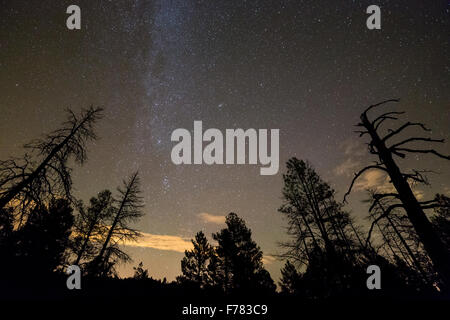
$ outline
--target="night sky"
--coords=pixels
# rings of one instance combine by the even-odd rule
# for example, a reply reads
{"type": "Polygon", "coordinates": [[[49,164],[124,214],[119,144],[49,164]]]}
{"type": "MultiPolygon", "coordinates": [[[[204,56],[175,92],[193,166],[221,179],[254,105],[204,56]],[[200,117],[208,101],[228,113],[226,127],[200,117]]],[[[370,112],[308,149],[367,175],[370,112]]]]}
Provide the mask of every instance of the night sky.
{"type": "MultiPolygon", "coordinates": [[[[136,227],[146,234],[139,243],[125,247],[135,261],[120,268],[122,276],[131,274],[133,265],[143,261],[151,276],[171,280],[180,273],[180,261],[195,232],[202,230],[209,236],[223,227],[223,216],[232,211],[244,218],[265,255],[266,266],[276,281],[282,264],[271,257],[279,251],[277,243],[285,239],[285,223],[277,209],[281,204],[282,175],[285,161],[293,156],[309,160],[325,180],[332,184],[340,202],[354,171],[375,159],[368,156],[364,141],[352,132],[361,112],[369,105],[389,98],[401,98],[400,104],[383,107],[406,111],[405,120],[422,121],[433,129],[432,137],[448,139],[450,134],[450,30],[448,1],[300,1],[195,1],[191,0],[161,1],[42,1],[0,0],[0,159],[21,154],[24,143],[56,128],[64,119],[67,106],[77,111],[90,105],[105,106],[105,117],[98,125],[99,140],[89,144],[88,163],[74,169],[75,195],[86,202],[104,188],[114,189],[137,168],[140,172],[146,214],[136,227]],[[204,128],[280,129],[280,171],[276,176],[259,175],[260,165],[173,165],[169,155],[175,143],[170,141],[171,132],[179,127],[192,130],[194,120],[202,120],[204,128]],[[82,30],[72,32],[66,28],[66,9],[72,3],[81,7],[82,30]],[[380,5],[382,30],[366,29],[366,8],[372,4],[380,5]]],[[[438,173],[429,176],[432,187],[422,186],[415,190],[418,197],[430,198],[437,192],[450,194],[450,165],[445,160],[424,155],[400,162],[403,168],[431,169],[438,173]]],[[[367,215],[367,205],[362,203],[367,187],[389,188],[384,176],[370,171],[355,188],[346,207],[360,224],[367,215]]],[[[450,154],[450,142],[438,147],[442,154],[450,154]]]]}

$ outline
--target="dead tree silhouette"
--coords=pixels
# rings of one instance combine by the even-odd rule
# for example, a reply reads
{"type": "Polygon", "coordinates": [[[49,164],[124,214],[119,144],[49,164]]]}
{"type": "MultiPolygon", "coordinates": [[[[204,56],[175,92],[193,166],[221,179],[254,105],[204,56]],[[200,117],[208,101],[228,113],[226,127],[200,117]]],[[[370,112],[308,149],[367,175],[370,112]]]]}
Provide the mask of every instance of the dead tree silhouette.
{"type": "Polygon", "coordinates": [[[129,261],[130,257],[118,247],[118,243],[125,240],[134,241],[141,236],[140,232],[128,226],[129,222],[136,222],[139,218],[143,216],[142,210],[143,204],[140,187],[140,180],[137,171],[129,179],[123,181],[123,185],[117,189],[119,195],[114,200],[114,206],[112,216],[112,222],[102,246],[96,258],[92,261],[90,273],[93,275],[99,275],[104,276],[111,271],[110,269],[115,264],[110,262],[110,259],[117,258],[118,261],[129,261]]]}
{"type": "Polygon", "coordinates": [[[73,157],[75,161],[81,164],[85,161],[87,156],[86,147],[86,141],[96,139],[94,128],[95,123],[102,118],[102,108],[91,107],[77,115],[68,109],[69,115],[67,121],[58,129],[52,132],[42,139],[38,139],[25,146],[39,161],[32,160],[29,154],[25,154],[23,159],[11,159],[4,161],[0,161],[0,210],[7,206],[14,198],[25,207],[33,202],[38,203],[46,197],[64,196],[71,201],[71,189],[72,183],[70,174],[71,170],[67,165],[69,158],[73,157]]]}
{"type": "Polygon", "coordinates": [[[373,230],[374,225],[378,220],[388,216],[391,211],[396,208],[403,208],[417,233],[442,280],[447,291],[450,286],[450,254],[425,214],[423,210],[438,207],[439,203],[435,200],[421,202],[417,200],[410,186],[409,181],[417,183],[428,183],[421,171],[415,170],[410,173],[402,172],[393,157],[405,158],[407,153],[431,154],[450,161],[450,156],[446,156],[433,149],[420,149],[404,146],[409,143],[419,141],[433,143],[443,143],[444,139],[434,139],[427,137],[411,137],[387,146],[391,141],[406,129],[412,127],[417,127],[427,132],[431,131],[421,122],[407,122],[396,129],[389,129],[387,134],[382,138],[377,131],[385,120],[398,120],[398,116],[406,113],[394,111],[384,113],[370,121],[367,114],[370,110],[390,102],[398,102],[400,99],[389,99],[368,107],[360,116],[361,122],[357,124],[363,130],[356,131],[361,137],[368,134],[371,140],[367,145],[370,153],[378,156],[379,161],[365,167],[356,173],[344,197],[344,202],[351,191],[356,180],[365,172],[372,169],[382,170],[389,175],[391,181],[397,192],[380,194],[376,195],[378,199],[389,198],[398,200],[399,202],[391,205],[373,222],[368,236],[373,230]]]}

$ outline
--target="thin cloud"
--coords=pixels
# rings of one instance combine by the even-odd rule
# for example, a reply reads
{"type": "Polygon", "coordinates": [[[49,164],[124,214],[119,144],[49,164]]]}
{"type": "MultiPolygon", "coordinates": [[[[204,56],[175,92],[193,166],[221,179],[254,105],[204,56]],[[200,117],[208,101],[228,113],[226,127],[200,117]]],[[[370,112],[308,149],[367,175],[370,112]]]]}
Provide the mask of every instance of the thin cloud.
{"type": "Polygon", "coordinates": [[[444,193],[445,195],[450,196],[450,187],[446,186],[445,188],[444,186],[444,193]]]}
{"type": "Polygon", "coordinates": [[[384,192],[382,193],[394,192],[395,190],[393,186],[389,181],[389,177],[381,170],[373,169],[375,170],[370,170],[358,178],[358,179],[354,186],[354,191],[359,191],[373,189],[378,191],[376,192],[384,192]]]}
{"type": "MultiPolygon", "coordinates": [[[[184,253],[185,250],[191,250],[193,246],[192,242],[188,239],[177,236],[169,235],[160,235],[141,232],[139,233],[142,235],[135,240],[121,240],[117,238],[113,237],[111,240],[121,245],[132,247],[151,248],[161,250],[180,252],[184,253]]],[[[91,241],[99,242],[103,241],[99,236],[95,237],[91,237],[91,241]]],[[[72,237],[80,236],[80,234],[74,230],[72,233],[72,237]]],[[[104,226],[109,230],[110,226],[104,226]]]]}
{"type": "Polygon", "coordinates": [[[276,257],[269,255],[264,255],[262,259],[263,264],[266,265],[272,264],[272,263],[276,261],[276,257]]]}
{"type": "Polygon", "coordinates": [[[340,144],[339,148],[345,156],[345,160],[338,165],[333,171],[335,175],[340,176],[352,176],[362,165],[362,158],[368,153],[365,147],[360,141],[353,139],[347,139],[340,144]]]}
{"type": "Polygon", "coordinates": [[[423,199],[425,195],[424,191],[418,189],[414,189],[416,190],[413,190],[413,193],[417,199],[417,200],[421,200],[423,199]]]}
{"type": "Polygon", "coordinates": [[[348,139],[341,143],[340,147],[343,151],[345,155],[350,156],[354,156],[359,157],[363,156],[367,154],[367,150],[363,144],[358,140],[352,139],[348,139]]]}
{"type": "Polygon", "coordinates": [[[361,164],[360,161],[352,159],[353,158],[347,158],[347,159],[335,168],[334,171],[335,174],[340,176],[344,175],[347,176],[351,176],[361,164]]]}
{"type": "Polygon", "coordinates": [[[132,247],[136,247],[151,248],[161,250],[172,251],[184,253],[185,250],[191,250],[193,247],[192,242],[188,240],[178,236],[166,235],[160,235],[145,233],[141,233],[143,237],[139,237],[136,241],[124,241],[123,245],[132,247]]]}
{"type": "MultiPolygon", "coordinates": [[[[369,189],[375,190],[379,193],[397,193],[396,189],[392,184],[388,175],[384,172],[380,170],[375,169],[368,171],[360,177],[358,179],[354,186],[354,190],[356,191],[371,190],[369,189]]],[[[419,189],[415,188],[410,184],[412,190],[414,194],[418,200],[422,200],[425,195],[424,191],[419,189]]]]}
{"type": "Polygon", "coordinates": [[[225,222],[225,216],[221,216],[214,215],[207,213],[199,213],[197,216],[205,223],[222,224],[226,223],[225,222]]]}

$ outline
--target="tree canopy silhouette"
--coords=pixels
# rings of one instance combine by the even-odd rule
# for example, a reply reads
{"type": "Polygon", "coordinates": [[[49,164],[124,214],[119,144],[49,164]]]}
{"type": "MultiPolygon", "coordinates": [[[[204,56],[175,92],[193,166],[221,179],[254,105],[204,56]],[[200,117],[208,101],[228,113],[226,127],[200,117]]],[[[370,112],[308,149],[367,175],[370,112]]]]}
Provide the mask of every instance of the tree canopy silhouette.
{"type": "Polygon", "coordinates": [[[281,293],[289,295],[296,294],[298,293],[298,290],[301,286],[301,275],[298,271],[294,264],[287,260],[284,266],[281,270],[281,278],[279,284],[280,285],[281,293]]]}
{"type": "Polygon", "coordinates": [[[209,243],[206,237],[202,231],[199,231],[192,241],[193,249],[185,251],[185,257],[182,259],[181,264],[182,276],[178,277],[177,280],[182,283],[189,282],[195,284],[200,288],[204,288],[208,286],[212,285],[212,277],[210,273],[209,265],[211,262],[212,257],[214,253],[214,248],[209,243]]]}
{"type": "Polygon", "coordinates": [[[263,292],[274,292],[275,285],[269,274],[262,264],[263,253],[257,244],[252,240],[251,231],[245,224],[244,220],[239,217],[234,213],[229,213],[226,218],[226,223],[227,227],[218,232],[213,235],[213,239],[218,242],[210,267],[213,283],[223,289],[225,293],[238,292],[254,291],[263,292]]]}
{"type": "Polygon", "coordinates": [[[73,219],[72,209],[68,201],[64,199],[54,199],[46,206],[41,205],[33,208],[25,224],[18,230],[3,238],[0,245],[0,251],[2,255],[2,276],[14,276],[21,277],[30,272],[30,267],[36,274],[31,276],[41,275],[51,273],[57,269],[68,265],[68,254],[67,250],[70,246],[70,236],[73,219]]]}
{"type": "Polygon", "coordinates": [[[334,198],[334,191],[328,184],[324,182],[310,165],[304,161],[293,158],[287,162],[287,171],[283,176],[284,181],[283,194],[284,202],[279,211],[284,214],[288,221],[288,227],[287,231],[292,240],[282,243],[285,252],[281,256],[296,262],[298,266],[308,266],[321,260],[322,267],[327,275],[322,281],[328,278],[330,288],[340,283],[345,286],[345,281],[350,279],[352,271],[350,267],[358,265],[360,257],[360,236],[348,213],[343,210],[342,205],[336,202],[334,198]]]}

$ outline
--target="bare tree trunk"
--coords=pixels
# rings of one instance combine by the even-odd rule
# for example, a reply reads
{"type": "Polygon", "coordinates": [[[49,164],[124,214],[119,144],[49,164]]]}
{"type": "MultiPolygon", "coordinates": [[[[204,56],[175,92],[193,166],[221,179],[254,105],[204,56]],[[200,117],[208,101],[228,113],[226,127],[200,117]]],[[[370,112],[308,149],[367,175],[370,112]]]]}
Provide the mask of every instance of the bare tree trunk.
{"type": "Polygon", "coordinates": [[[433,228],[431,223],[424,213],[419,203],[413,193],[406,179],[402,174],[399,168],[393,159],[391,151],[386,146],[384,142],[379,136],[372,124],[368,119],[364,112],[361,117],[362,123],[367,130],[372,139],[373,144],[377,150],[377,153],[381,161],[385,166],[392,182],[398,193],[400,199],[410,220],[430,257],[436,269],[441,276],[447,288],[450,286],[450,256],[445,246],[433,228]]]}
{"type": "Polygon", "coordinates": [[[86,249],[88,241],[90,240],[91,234],[95,226],[95,225],[94,221],[90,226],[87,234],[85,235],[82,247],[78,253],[77,258],[74,264],[77,265],[78,265],[84,252],[86,249]]]}
{"type": "Polygon", "coordinates": [[[121,204],[119,208],[112,224],[108,232],[107,236],[97,257],[97,259],[102,260],[102,258],[108,246],[116,227],[123,209],[125,201],[127,200],[127,197],[130,189],[128,188],[124,197],[121,202],[121,204]]]}
{"type": "MultiPolygon", "coordinates": [[[[127,182],[124,181],[124,190],[118,189],[121,194],[121,198],[116,201],[120,203],[116,213],[112,224],[109,230],[106,238],[98,255],[94,260],[101,265],[105,263],[110,257],[104,257],[105,253],[117,227],[119,223],[124,229],[123,224],[126,220],[139,218],[142,214],[139,209],[142,207],[140,198],[138,195],[140,191],[139,188],[139,183],[138,172],[135,172],[127,182]]],[[[129,231],[133,231],[130,229],[125,227],[129,231]]],[[[132,237],[136,237],[136,233],[135,235],[132,237]]]]}

